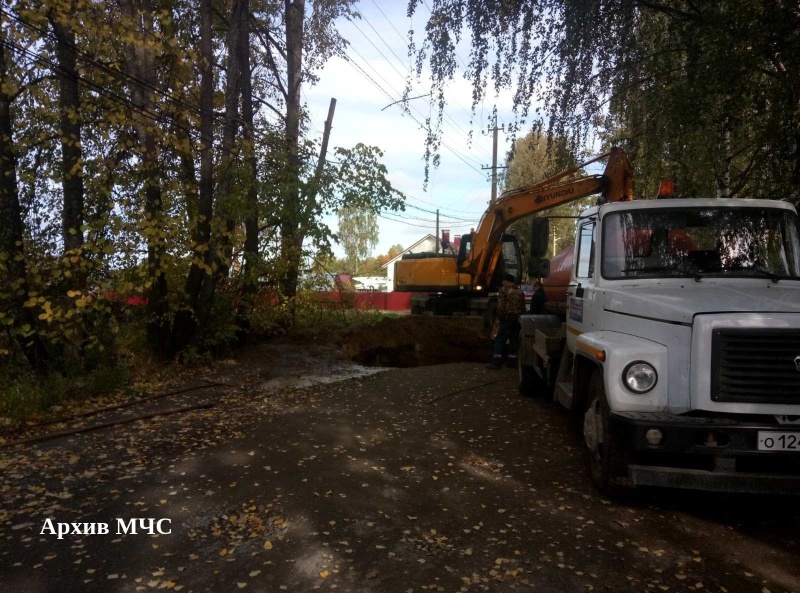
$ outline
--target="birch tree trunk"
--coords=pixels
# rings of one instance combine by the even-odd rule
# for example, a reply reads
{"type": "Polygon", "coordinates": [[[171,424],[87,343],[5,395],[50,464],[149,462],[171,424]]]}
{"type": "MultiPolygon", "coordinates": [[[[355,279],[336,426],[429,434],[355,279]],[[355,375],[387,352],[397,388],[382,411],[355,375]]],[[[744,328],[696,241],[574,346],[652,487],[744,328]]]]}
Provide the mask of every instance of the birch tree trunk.
{"type": "Polygon", "coordinates": [[[150,284],[148,309],[151,317],[148,332],[150,344],[161,357],[167,357],[172,350],[169,322],[165,317],[167,310],[166,298],[167,290],[166,271],[163,266],[165,239],[162,223],[163,210],[161,182],[162,174],[160,168],[159,123],[155,121],[156,107],[152,89],[158,87],[154,49],[149,42],[154,34],[153,17],[155,10],[152,0],[120,0],[122,9],[128,21],[128,26],[138,31],[139,37],[125,43],[126,71],[129,77],[130,97],[134,107],[131,114],[134,128],[140,149],[141,166],[144,180],[145,218],[142,231],[147,244],[148,279],[150,284]]]}
{"type": "Polygon", "coordinates": [[[731,139],[731,132],[728,119],[723,126],[722,150],[723,152],[723,168],[721,173],[718,177],[717,186],[717,198],[725,199],[731,197],[731,170],[733,158],[731,139]]]}
{"type": "Polygon", "coordinates": [[[296,294],[302,250],[300,187],[299,136],[300,120],[300,107],[304,13],[304,0],[285,0],[285,20],[287,67],[287,100],[286,125],[287,181],[285,185],[284,205],[281,226],[281,249],[285,270],[282,283],[283,293],[291,302],[296,294]]]}

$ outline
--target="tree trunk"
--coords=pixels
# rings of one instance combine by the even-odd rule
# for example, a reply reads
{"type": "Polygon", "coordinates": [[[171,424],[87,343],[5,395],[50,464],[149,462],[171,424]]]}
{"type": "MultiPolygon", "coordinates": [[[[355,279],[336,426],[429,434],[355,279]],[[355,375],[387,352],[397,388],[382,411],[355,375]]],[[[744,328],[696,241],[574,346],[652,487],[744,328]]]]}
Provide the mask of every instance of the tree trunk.
{"type": "MultiPolygon", "coordinates": [[[[61,173],[63,197],[62,226],[62,235],[64,246],[64,252],[79,255],[83,247],[84,237],[82,227],[84,220],[84,192],[81,137],[82,133],[80,116],[81,108],[77,70],[75,35],[71,28],[58,22],[58,17],[51,17],[51,24],[57,43],[60,119],[61,151],[61,173]]],[[[77,279],[82,285],[86,274],[78,274],[77,279]]]]}
{"type": "Polygon", "coordinates": [[[30,365],[38,371],[46,371],[49,360],[48,352],[42,340],[36,331],[36,322],[30,308],[23,307],[27,294],[27,273],[24,249],[23,222],[17,183],[17,159],[13,144],[13,122],[11,109],[12,97],[3,90],[7,88],[8,68],[4,34],[0,29],[0,273],[0,295],[3,312],[14,320],[12,328],[17,343],[30,365]],[[26,323],[30,328],[30,335],[21,335],[20,330],[26,323]]]}
{"type": "Polygon", "coordinates": [[[120,0],[129,27],[139,29],[140,38],[125,44],[126,73],[130,78],[130,97],[135,109],[132,113],[133,125],[141,151],[146,220],[143,227],[143,234],[147,244],[148,260],[148,277],[150,284],[148,311],[151,317],[148,333],[150,344],[161,357],[167,357],[172,350],[170,324],[166,316],[168,311],[166,300],[167,289],[166,272],[163,268],[164,242],[162,219],[163,209],[159,157],[158,122],[153,119],[156,109],[152,89],[158,86],[153,47],[148,43],[154,34],[153,27],[153,16],[155,9],[151,0],[120,0]]]}
{"type": "Polygon", "coordinates": [[[253,297],[257,289],[259,270],[259,252],[257,170],[254,136],[254,115],[252,81],[252,73],[250,63],[250,51],[249,0],[242,0],[242,19],[239,43],[239,68],[242,78],[241,90],[242,100],[242,112],[245,164],[245,176],[246,184],[244,225],[245,229],[242,298],[237,314],[238,339],[240,344],[246,343],[250,327],[249,313],[252,309],[253,297]]]}
{"type": "Polygon", "coordinates": [[[236,138],[239,120],[239,104],[241,84],[241,74],[239,70],[239,41],[244,3],[242,0],[234,0],[226,41],[228,53],[226,63],[225,111],[222,139],[221,174],[217,204],[217,218],[224,221],[224,227],[209,247],[210,276],[206,277],[201,289],[197,311],[199,337],[203,336],[209,320],[217,285],[220,279],[229,273],[232,254],[232,237],[235,227],[233,216],[233,204],[237,179],[236,138]]]}
{"type": "Polygon", "coordinates": [[[222,176],[220,184],[220,192],[223,203],[222,217],[225,221],[225,230],[220,242],[222,255],[220,269],[220,276],[227,275],[232,264],[232,236],[235,226],[233,215],[235,198],[237,186],[239,182],[237,148],[236,143],[240,120],[239,102],[241,97],[242,77],[240,54],[240,40],[242,36],[242,26],[248,15],[243,11],[248,3],[244,0],[233,0],[232,12],[229,24],[227,39],[227,49],[225,103],[225,110],[222,149],[222,176]]]}
{"type": "Polygon", "coordinates": [[[723,156],[723,169],[721,173],[718,177],[717,188],[717,198],[725,199],[731,197],[731,170],[733,158],[731,140],[731,132],[728,119],[723,126],[722,150],[723,156]]]}
{"type": "MultiPolygon", "coordinates": [[[[84,233],[82,228],[84,221],[84,189],[83,176],[81,108],[77,70],[77,58],[74,32],[70,27],[59,22],[59,16],[50,13],[50,22],[57,41],[56,51],[58,63],[57,76],[59,88],[61,153],[62,211],[62,232],[63,248],[65,257],[79,257],[78,263],[73,267],[72,287],[81,291],[86,288],[88,271],[83,256],[84,233]]],[[[82,365],[82,344],[85,338],[84,329],[76,326],[76,333],[71,340],[64,340],[63,353],[65,364],[79,369],[82,365]]]]}
{"type": "Polygon", "coordinates": [[[244,257],[244,267],[245,287],[255,287],[258,255],[258,209],[257,178],[257,166],[254,142],[254,113],[252,89],[252,75],[250,63],[249,0],[242,0],[243,7],[242,11],[243,19],[240,40],[240,70],[242,77],[242,116],[245,145],[246,163],[249,178],[247,187],[246,200],[244,257]]]}
{"type": "Polygon", "coordinates": [[[791,85],[790,97],[794,108],[792,115],[793,132],[794,142],[794,164],[792,174],[792,183],[794,187],[793,198],[796,206],[800,209],[800,82],[791,85]]]}
{"type": "Polygon", "coordinates": [[[200,66],[201,70],[200,93],[200,178],[196,211],[196,223],[193,228],[193,259],[186,281],[185,288],[188,310],[182,310],[176,316],[174,331],[174,346],[176,351],[182,351],[193,339],[197,328],[195,313],[197,312],[203,283],[209,279],[208,270],[212,262],[210,256],[211,219],[213,215],[213,191],[214,187],[213,172],[213,55],[211,22],[212,12],[212,0],[200,0],[200,66]]]}
{"type": "Polygon", "coordinates": [[[302,250],[302,237],[300,231],[301,219],[299,141],[303,35],[304,15],[304,0],[285,0],[285,17],[287,65],[287,103],[286,128],[287,177],[284,190],[285,194],[281,227],[281,248],[285,271],[282,281],[282,290],[285,297],[292,302],[296,294],[302,250]]]}

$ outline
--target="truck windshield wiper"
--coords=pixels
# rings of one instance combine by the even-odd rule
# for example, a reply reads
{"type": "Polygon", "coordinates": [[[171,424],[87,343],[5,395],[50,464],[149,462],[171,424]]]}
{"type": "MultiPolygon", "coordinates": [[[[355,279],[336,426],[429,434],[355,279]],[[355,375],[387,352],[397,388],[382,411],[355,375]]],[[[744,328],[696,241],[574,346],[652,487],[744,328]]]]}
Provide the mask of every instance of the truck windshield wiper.
{"type": "Polygon", "coordinates": [[[694,272],[689,272],[674,266],[647,266],[640,268],[626,268],[620,271],[623,273],[642,273],[673,272],[670,276],[675,277],[695,277],[696,279],[700,277],[700,275],[694,272]]]}
{"type": "Polygon", "coordinates": [[[758,276],[768,278],[774,283],[778,283],[781,279],[792,279],[791,277],[779,275],[771,271],[758,267],[750,267],[739,266],[732,268],[723,268],[722,272],[734,271],[751,272],[758,276]]]}

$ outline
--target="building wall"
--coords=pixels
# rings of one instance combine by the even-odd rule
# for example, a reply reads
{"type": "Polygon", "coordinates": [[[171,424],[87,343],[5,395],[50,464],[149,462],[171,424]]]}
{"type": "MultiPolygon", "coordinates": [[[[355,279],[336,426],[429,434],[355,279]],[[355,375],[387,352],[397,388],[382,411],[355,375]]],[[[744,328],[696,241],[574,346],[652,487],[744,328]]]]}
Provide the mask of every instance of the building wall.
{"type": "Polygon", "coordinates": [[[369,291],[386,292],[389,290],[387,278],[385,277],[363,276],[359,276],[352,279],[356,285],[356,291],[369,291]]]}

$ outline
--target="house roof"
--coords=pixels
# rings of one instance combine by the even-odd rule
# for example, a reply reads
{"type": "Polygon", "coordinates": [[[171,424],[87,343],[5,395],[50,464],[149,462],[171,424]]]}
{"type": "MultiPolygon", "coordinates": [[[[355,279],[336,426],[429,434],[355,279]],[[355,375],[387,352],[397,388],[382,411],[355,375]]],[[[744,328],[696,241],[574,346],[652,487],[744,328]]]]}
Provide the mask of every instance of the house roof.
{"type": "Polygon", "coordinates": [[[401,258],[405,254],[410,253],[413,249],[421,244],[426,240],[431,239],[435,242],[436,238],[434,235],[429,233],[404,250],[396,256],[383,265],[382,268],[388,268],[388,266],[401,258]]]}

